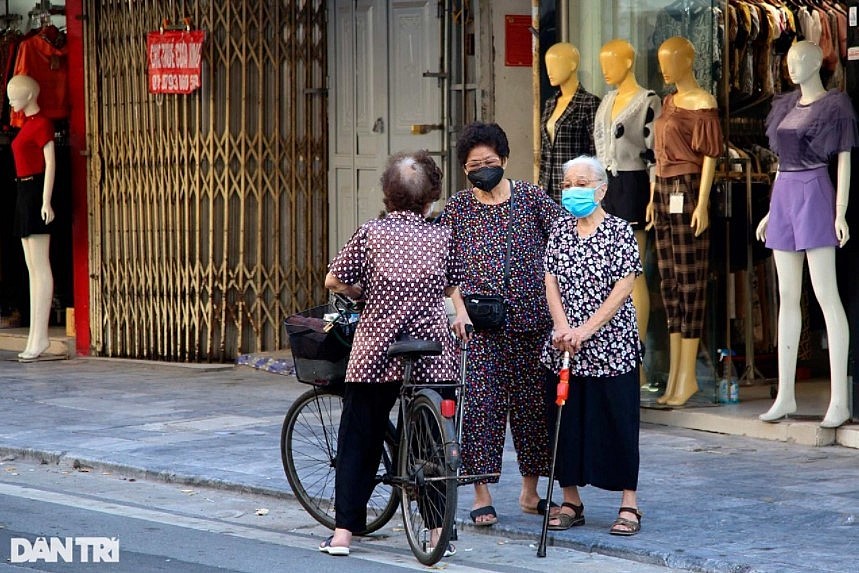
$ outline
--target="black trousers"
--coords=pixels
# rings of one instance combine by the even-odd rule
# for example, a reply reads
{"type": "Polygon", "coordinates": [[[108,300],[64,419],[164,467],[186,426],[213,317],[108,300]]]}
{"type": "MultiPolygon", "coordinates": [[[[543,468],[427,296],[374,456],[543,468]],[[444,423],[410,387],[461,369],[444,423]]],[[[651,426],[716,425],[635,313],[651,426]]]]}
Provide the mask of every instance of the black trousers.
{"type": "Polygon", "coordinates": [[[335,479],[336,526],[353,532],[363,530],[366,526],[368,503],[374,488],[374,479],[377,473],[384,446],[384,439],[391,410],[399,395],[400,383],[346,383],[338,439],[337,465],[335,479]]]}

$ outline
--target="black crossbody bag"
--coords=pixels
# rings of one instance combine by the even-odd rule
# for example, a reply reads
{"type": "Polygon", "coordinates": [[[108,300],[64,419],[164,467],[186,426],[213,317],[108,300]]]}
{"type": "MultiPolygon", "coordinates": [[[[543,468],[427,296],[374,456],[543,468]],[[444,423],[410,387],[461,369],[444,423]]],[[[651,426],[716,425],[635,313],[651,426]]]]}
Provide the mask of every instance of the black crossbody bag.
{"type": "MultiPolygon", "coordinates": [[[[506,323],[507,306],[505,297],[500,295],[489,295],[472,294],[463,297],[470,320],[477,331],[494,330],[504,327],[506,323]]],[[[505,291],[509,296],[510,284],[510,265],[513,225],[514,203],[514,188],[511,180],[510,214],[507,233],[506,252],[504,267],[504,281],[505,291]]]]}

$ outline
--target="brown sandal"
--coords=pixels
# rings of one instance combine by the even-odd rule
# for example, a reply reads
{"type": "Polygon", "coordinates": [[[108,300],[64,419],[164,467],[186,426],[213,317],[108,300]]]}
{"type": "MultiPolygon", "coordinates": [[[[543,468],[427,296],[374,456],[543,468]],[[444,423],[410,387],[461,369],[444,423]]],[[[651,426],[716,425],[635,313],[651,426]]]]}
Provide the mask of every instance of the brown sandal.
{"type": "Polygon", "coordinates": [[[642,515],[638,508],[626,507],[621,507],[618,513],[628,512],[633,514],[637,517],[638,521],[636,521],[618,516],[618,517],[610,528],[610,534],[621,536],[631,536],[637,534],[641,529],[641,521],[642,515]]]}
{"type": "Polygon", "coordinates": [[[585,519],[583,514],[584,506],[583,504],[578,505],[568,502],[562,502],[561,507],[566,507],[572,509],[575,515],[570,515],[561,511],[556,514],[551,516],[551,519],[555,519],[559,521],[556,525],[549,524],[547,529],[556,531],[561,530],[566,530],[574,526],[580,526],[585,524],[585,519]]]}

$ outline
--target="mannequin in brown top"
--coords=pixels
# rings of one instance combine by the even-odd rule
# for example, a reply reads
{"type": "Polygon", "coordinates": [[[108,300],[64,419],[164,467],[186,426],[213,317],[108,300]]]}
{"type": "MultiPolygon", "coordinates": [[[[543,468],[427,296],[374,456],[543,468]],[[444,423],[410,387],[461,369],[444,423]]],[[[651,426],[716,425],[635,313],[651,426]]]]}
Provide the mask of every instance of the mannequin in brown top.
{"type": "Polygon", "coordinates": [[[699,86],[694,76],[695,51],[691,43],[683,37],[672,37],[665,41],[658,50],[658,59],[665,82],[676,86],[676,93],[665,96],[661,114],[655,121],[655,135],[656,175],[646,213],[648,228],[655,226],[657,259],[661,277],[661,287],[669,331],[669,370],[666,391],[656,402],[679,407],[698,391],[696,366],[699,343],[703,329],[709,238],[707,231],[709,224],[708,203],[715,170],[716,158],[722,150],[722,135],[715,98],[699,86]]]}
{"type": "MultiPolygon", "coordinates": [[[[661,100],[656,93],[639,85],[634,72],[635,50],[627,40],[615,39],[602,46],[599,57],[606,84],[617,87],[605,95],[596,113],[594,128],[594,140],[598,157],[606,167],[608,174],[608,189],[602,204],[607,212],[624,219],[632,226],[639,249],[641,260],[645,260],[646,230],[646,210],[650,197],[650,187],[655,175],[654,136],[654,121],[661,111],[661,100]]],[[[636,312],[640,339],[644,344],[648,327],[650,308],[650,296],[645,275],[641,274],[635,280],[632,297],[636,312]]],[[[642,367],[641,380],[643,385],[647,383],[647,377],[642,367]]]]}
{"type": "Polygon", "coordinates": [[[594,155],[593,129],[595,113],[600,100],[581,86],[578,76],[580,57],[578,49],[571,44],[563,42],[555,44],[548,49],[545,56],[546,71],[551,85],[556,87],[560,90],[546,101],[541,119],[540,132],[541,142],[539,184],[550,196],[559,202],[563,183],[563,164],[580,155],[594,155]]]}

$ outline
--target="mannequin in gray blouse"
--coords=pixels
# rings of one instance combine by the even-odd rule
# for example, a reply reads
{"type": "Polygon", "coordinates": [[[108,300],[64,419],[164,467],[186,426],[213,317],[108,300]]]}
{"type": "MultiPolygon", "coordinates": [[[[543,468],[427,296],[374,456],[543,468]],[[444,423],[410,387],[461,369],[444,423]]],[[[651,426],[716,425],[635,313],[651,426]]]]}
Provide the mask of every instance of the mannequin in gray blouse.
{"type": "MultiPolygon", "coordinates": [[[[644,228],[646,207],[650,197],[650,184],[653,180],[655,161],[653,150],[653,121],[661,109],[661,100],[657,94],[640,86],[634,73],[635,51],[628,41],[616,39],[605,44],[600,51],[599,59],[606,83],[616,87],[602,99],[595,118],[594,139],[598,158],[606,165],[609,176],[609,185],[604,205],[606,211],[629,221],[633,228],[641,260],[645,260],[646,232],[644,228]]],[[[650,306],[650,296],[645,275],[641,274],[635,279],[632,297],[637,316],[639,334],[643,344],[648,329],[650,306]]],[[[641,385],[647,384],[646,372],[641,369],[641,385]]]]}

